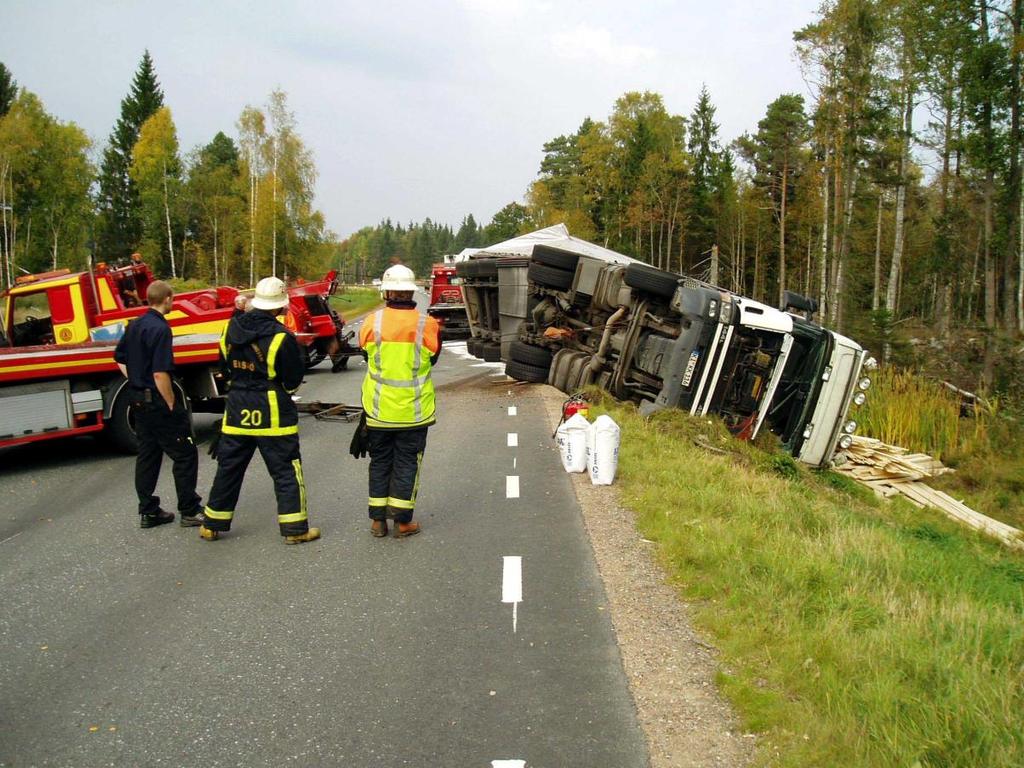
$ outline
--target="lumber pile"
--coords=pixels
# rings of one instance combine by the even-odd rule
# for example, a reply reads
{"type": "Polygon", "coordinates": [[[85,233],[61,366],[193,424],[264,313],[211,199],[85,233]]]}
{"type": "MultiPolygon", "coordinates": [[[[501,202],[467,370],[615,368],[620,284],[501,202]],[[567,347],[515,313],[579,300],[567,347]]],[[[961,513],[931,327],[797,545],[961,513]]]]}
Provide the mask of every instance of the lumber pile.
{"type": "Polygon", "coordinates": [[[871,438],[857,436],[843,455],[845,461],[836,464],[835,471],[848,476],[871,488],[878,495],[887,499],[900,494],[919,507],[930,507],[967,526],[997,538],[1008,546],[1024,550],[1024,533],[1013,527],[983,515],[943,492],[933,489],[922,481],[953,471],[929,455],[920,453],[913,454],[901,447],[893,446],[871,438]]]}

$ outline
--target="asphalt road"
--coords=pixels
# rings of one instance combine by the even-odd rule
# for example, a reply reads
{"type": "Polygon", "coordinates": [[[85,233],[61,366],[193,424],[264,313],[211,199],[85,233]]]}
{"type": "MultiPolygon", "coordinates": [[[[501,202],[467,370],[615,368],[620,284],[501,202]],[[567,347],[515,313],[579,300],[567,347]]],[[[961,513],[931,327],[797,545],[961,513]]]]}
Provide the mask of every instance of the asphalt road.
{"type": "MultiPolygon", "coordinates": [[[[0,589],[0,766],[383,766],[628,767],[648,764],[591,550],[574,497],[553,449],[540,398],[465,354],[464,344],[449,344],[434,372],[439,391],[439,423],[430,433],[417,511],[424,533],[407,540],[371,538],[366,513],[366,463],[347,455],[353,425],[302,420],[301,438],[311,522],[324,530],[320,542],[286,547],[278,535],[272,486],[258,458],[250,468],[231,534],[212,544],[178,525],[139,530],[132,482],[133,458],[108,453],[88,438],[0,452],[0,589]]],[[[364,363],[354,358],[349,371],[331,375],[327,363],[308,373],[303,398],[357,403],[364,363]]],[[[174,508],[170,467],[166,463],[158,491],[168,509],[174,508]]],[[[202,452],[199,489],[204,495],[213,479],[215,464],[202,452]]],[[[210,416],[197,416],[198,437],[209,437],[210,416]]]]}

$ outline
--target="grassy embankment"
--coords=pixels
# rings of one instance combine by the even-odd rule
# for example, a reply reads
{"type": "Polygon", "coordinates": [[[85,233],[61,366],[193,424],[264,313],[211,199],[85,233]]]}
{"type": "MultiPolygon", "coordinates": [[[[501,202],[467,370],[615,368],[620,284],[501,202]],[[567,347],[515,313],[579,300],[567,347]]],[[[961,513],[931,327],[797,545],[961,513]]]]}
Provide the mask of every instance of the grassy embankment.
{"type": "Polygon", "coordinates": [[[344,320],[348,322],[361,315],[374,309],[383,303],[378,288],[353,286],[349,287],[340,287],[338,293],[331,299],[332,307],[341,314],[344,320]]]}
{"type": "Polygon", "coordinates": [[[930,512],[918,510],[903,501],[879,502],[869,491],[831,472],[812,472],[771,448],[738,443],[717,423],[666,411],[645,422],[632,407],[604,403],[596,410],[609,412],[623,428],[619,481],[624,505],[635,510],[639,531],[655,543],[670,577],[694,607],[695,620],[715,641],[722,654],[720,685],[739,713],[745,729],[760,733],[759,762],[779,766],[1007,767],[1024,765],[1022,674],[1024,667],[1024,560],[930,512]],[[710,452],[696,443],[713,446],[723,453],[710,452]]]}

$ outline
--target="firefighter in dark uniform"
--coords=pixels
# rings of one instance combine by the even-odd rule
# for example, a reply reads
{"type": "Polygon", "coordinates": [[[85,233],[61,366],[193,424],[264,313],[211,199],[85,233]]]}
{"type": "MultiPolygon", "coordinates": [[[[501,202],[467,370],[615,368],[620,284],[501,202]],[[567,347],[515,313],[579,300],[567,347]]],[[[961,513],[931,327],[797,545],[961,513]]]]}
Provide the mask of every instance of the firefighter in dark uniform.
{"type": "Polygon", "coordinates": [[[414,299],[416,287],[413,271],[403,265],[394,265],[384,272],[381,287],[387,301],[386,307],[365,319],[360,332],[360,346],[367,356],[367,372],[362,389],[369,457],[369,513],[372,535],[382,538],[388,534],[387,517],[396,521],[395,538],[401,538],[420,533],[420,524],[412,521],[429,426],[435,423],[435,392],[430,373],[441,352],[439,323],[436,319],[418,311],[414,299]]]}
{"type": "Polygon", "coordinates": [[[181,526],[197,526],[202,523],[201,500],[196,492],[198,456],[192,435],[190,418],[183,398],[175,396],[172,378],[174,368],[172,332],[165,318],[173,304],[173,290],[165,281],[154,281],[147,287],[148,312],[131,322],[115,350],[114,360],[128,381],[126,385],[138,443],[135,477],[141,527],[149,528],[172,522],[175,514],[160,509],[160,498],[154,495],[164,453],[172,459],[181,526]]]}
{"type": "Polygon", "coordinates": [[[221,340],[221,350],[229,376],[227,401],[216,453],[218,468],[204,514],[205,520],[199,532],[204,540],[215,540],[230,528],[246,469],[254,454],[258,450],[274,482],[280,532],[287,544],[310,542],[320,537],[320,529],[309,527],[298,435],[298,411],[291,396],[301,384],[305,369],[297,340],[277,319],[289,304],[284,282],[269,276],[258,283],[249,311],[236,313],[229,323],[221,340]]]}

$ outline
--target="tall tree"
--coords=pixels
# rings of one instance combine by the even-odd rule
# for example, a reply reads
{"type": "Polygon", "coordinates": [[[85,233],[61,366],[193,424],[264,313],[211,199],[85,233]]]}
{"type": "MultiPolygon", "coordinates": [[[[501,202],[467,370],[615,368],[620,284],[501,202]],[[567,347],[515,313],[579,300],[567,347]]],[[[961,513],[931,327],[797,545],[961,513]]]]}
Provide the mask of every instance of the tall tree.
{"type": "Polygon", "coordinates": [[[455,236],[453,249],[458,252],[467,247],[476,247],[482,244],[481,235],[481,229],[477,224],[472,214],[468,214],[463,220],[455,236]]]}
{"type": "Polygon", "coordinates": [[[143,254],[155,262],[162,253],[168,254],[171,277],[178,277],[174,246],[175,232],[172,210],[177,213],[181,181],[181,166],[177,136],[170,109],[162,106],[141,127],[138,140],[133,149],[130,176],[138,190],[143,216],[143,254]]]}
{"type": "Polygon", "coordinates": [[[8,68],[0,61],[0,118],[7,114],[11,107],[17,94],[17,84],[8,68]]]}
{"type": "Polygon", "coordinates": [[[19,269],[34,271],[59,264],[70,266],[78,262],[84,240],[84,232],[91,208],[88,194],[94,171],[88,157],[90,143],[84,131],[73,123],[63,123],[47,113],[38,97],[22,88],[6,116],[0,119],[0,215],[0,277],[9,286],[19,269]]]}
{"type": "Polygon", "coordinates": [[[240,193],[239,182],[241,174],[239,152],[234,142],[222,132],[218,132],[208,144],[193,153],[190,160],[187,188],[187,196],[195,211],[194,236],[199,243],[209,247],[212,258],[212,274],[215,282],[228,282],[230,271],[225,254],[234,252],[236,223],[244,208],[245,202],[240,193]]]}
{"type": "Polygon", "coordinates": [[[144,54],[134,77],[129,93],[121,102],[121,114],[104,151],[99,179],[98,213],[99,219],[97,238],[99,249],[105,258],[115,259],[127,256],[139,245],[143,228],[138,194],[129,172],[132,161],[132,151],[138,139],[141,126],[163,105],[163,94],[157,79],[152,59],[147,49],[144,54]]]}
{"type": "Polygon", "coordinates": [[[524,232],[529,222],[529,212],[526,207],[516,202],[511,202],[505,206],[494,215],[491,221],[483,230],[483,243],[488,244],[493,244],[510,239],[524,232]]]}
{"type": "Polygon", "coordinates": [[[712,103],[707,87],[703,86],[689,122],[688,143],[691,173],[691,198],[689,224],[686,246],[691,256],[707,251],[717,240],[717,228],[715,199],[719,191],[717,187],[720,180],[719,169],[721,155],[718,138],[718,124],[714,122],[716,109],[712,103]]]}
{"type": "Polygon", "coordinates": [[[768,106],[765,117],[759,121],[757,134],[753,137],[746,137],[740,141],[741,148],[756,170],[755,182],[764,187],[771,201],[778,227],[778,258],[777,279],[778,296],[780,304],[787,286],[786,230],[788,205],[793,193],[794,177],[802,172],[805,160],[804,152],[808,127],[802,96],[795,94],[785,94],[779,97],[768,106]]]}

